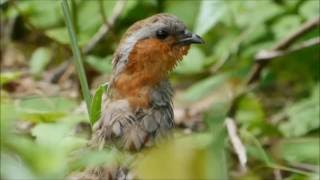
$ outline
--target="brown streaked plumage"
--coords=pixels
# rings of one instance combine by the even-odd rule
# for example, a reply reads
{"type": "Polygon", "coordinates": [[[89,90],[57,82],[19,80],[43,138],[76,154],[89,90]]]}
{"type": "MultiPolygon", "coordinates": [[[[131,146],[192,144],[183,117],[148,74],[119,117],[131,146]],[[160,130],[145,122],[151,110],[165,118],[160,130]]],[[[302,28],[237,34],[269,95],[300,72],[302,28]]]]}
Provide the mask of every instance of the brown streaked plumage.
{"type": "Polygon", "coordinates": [[[137,22],[130,27],[124,35],[114,55],[113,64],[113,72],[108,95],[102,115],[100,119],[95,125],[92,143],[99,146],[107,144],[116,144],[119,148],[136,151],[146,146],[151,146],[158,137],[165,137],[169,135],[169,131],[173,128],[173,112],[171,99],[172,97],[172,89],[168,80],[167,75],[187,53],[191,43],[203,43],[202,39],[198,36],[187,31],[186,26],[177,17],[167,14],[158,14],[137,22]]]}

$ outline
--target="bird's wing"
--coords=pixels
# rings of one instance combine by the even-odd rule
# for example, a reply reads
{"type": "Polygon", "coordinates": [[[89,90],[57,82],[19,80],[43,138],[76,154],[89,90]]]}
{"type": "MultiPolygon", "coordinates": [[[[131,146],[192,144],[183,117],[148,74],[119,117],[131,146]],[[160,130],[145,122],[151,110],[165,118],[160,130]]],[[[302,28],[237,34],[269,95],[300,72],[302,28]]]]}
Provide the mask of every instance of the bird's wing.
{"type": "MultiPolygon", "coordinates": [[[[173,91],[171,86],[167,80],[166,80],[159,82],[159,85],[154,88],[151,94],[151,104],[152,106],[150,115],[151,114],[154,116],[150,117],[150,119],[152,118],[154,122],[156,122],[158,125],[157,133],[161,133],[161,134],[165,133],[174,126],[174,119],[173,108],[172,99],[173,91]]],[[[145,126],[146,129],[149,129],[148,126],[145,126]]]]}
{"type": "Polygon", "coordinates": [[[138,150],[145,146],[148,146],[154,144],[154,140],[160,139],[156,137],[164,137],[170,135],[169,130],[174,127],[173,118],[173,112],[171,99],[172,93],[172,89],[170,85],[167,81],[163,81],[151,91],[151,104],[150,108],[141,108],[136,110],[132,110],[127,100],[118,100],[108,103],[99,121],[94,125],[93,145],[96,146],[103,147],[106,142],[111,142],[121,148],[132,150],[138,150]]]}
{"type": "Polygon", "coordinates": [[[94,127],[94,132],[93,137],[91,141],[91,146],[102,148],[106,145],[114,144],[122,149],[133,150],[135,151],[140,149],[144,146],[148,139],[149,135],[143,126],[142,120],[147,117],[144,111],[139,117],[131,108],[127,100],[117,100],[107,104],[105,109],[101,117],[94,127]]]}

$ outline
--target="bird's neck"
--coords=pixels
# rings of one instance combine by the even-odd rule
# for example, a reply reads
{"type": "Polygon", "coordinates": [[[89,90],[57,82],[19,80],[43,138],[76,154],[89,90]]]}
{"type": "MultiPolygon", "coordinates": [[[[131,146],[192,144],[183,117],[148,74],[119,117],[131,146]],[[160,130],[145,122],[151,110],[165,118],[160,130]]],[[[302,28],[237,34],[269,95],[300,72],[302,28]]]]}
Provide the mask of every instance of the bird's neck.
{"type": "Polygon", "coordinates": [[[113,88],[115,92],[115,97],[121,99],[128,99],[131,106],[136,107],[149,107],[150,103],[150,91],[162,81],[166,78],[168,74],[182,58],[183,55],[187,54],[189,48],[188,46],[182,47],[173,47],[163,43],[156,39],[146,39],[136,43],[129,56],[125,69],[114,78],[114,83],[113,88]]]}
{"type": "Polygon", "coordinates": [[[128,71],[123,72],[116,77],[114,84],[112,88],[114,92],[114,97],[117,99],[127,99],[132,107],[140,107],[145,108],[149,107],[150,103],[150,91],[160,83],[160,81],[166,78],[167,73],[161,72],[157,67],[151,68],[147,68],[132,72],[128,71]]]}

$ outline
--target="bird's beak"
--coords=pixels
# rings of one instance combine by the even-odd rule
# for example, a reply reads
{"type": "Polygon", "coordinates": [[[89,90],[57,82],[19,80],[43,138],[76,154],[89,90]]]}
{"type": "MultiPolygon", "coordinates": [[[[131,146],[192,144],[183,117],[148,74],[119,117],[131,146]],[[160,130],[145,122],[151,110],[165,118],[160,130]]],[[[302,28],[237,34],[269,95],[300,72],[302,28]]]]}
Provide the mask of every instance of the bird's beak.
{"type": "Polygon", "coordinates": [[[189,31],[185,31],[177,37],[179,37],[179,38],[177,42],[177,44],[185,45],[196,44],[203,44],[205,43],[203,39],[198,35],[190,32],[189,31]]]}

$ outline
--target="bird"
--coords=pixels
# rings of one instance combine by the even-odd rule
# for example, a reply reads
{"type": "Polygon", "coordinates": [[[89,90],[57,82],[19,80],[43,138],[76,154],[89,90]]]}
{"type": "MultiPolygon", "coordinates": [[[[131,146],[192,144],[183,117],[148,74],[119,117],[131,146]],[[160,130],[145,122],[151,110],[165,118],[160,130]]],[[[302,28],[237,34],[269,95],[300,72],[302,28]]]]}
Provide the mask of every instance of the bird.
{"type": "Polygon", "coordinates": [[[168,78],[169,73],[180,63],[190,48],[191,44],[203,44],[204,40],[198,35],[188,30],[185,24],[174,15],[166,13],[160,13],[136,22],[124,33],[114,54],[112,62],[113,68],[106,99],[104,103],[100,119],[95,124],[93,130],[92,144],[102,148],[109,145],[114,145],[118,148],[130,151],[138,151],[144,148],[153,146],[158,141],[162,139],[169,138],[174,125],[174,118],[172,98],[173,98],[173,90],[168,78]]]}

